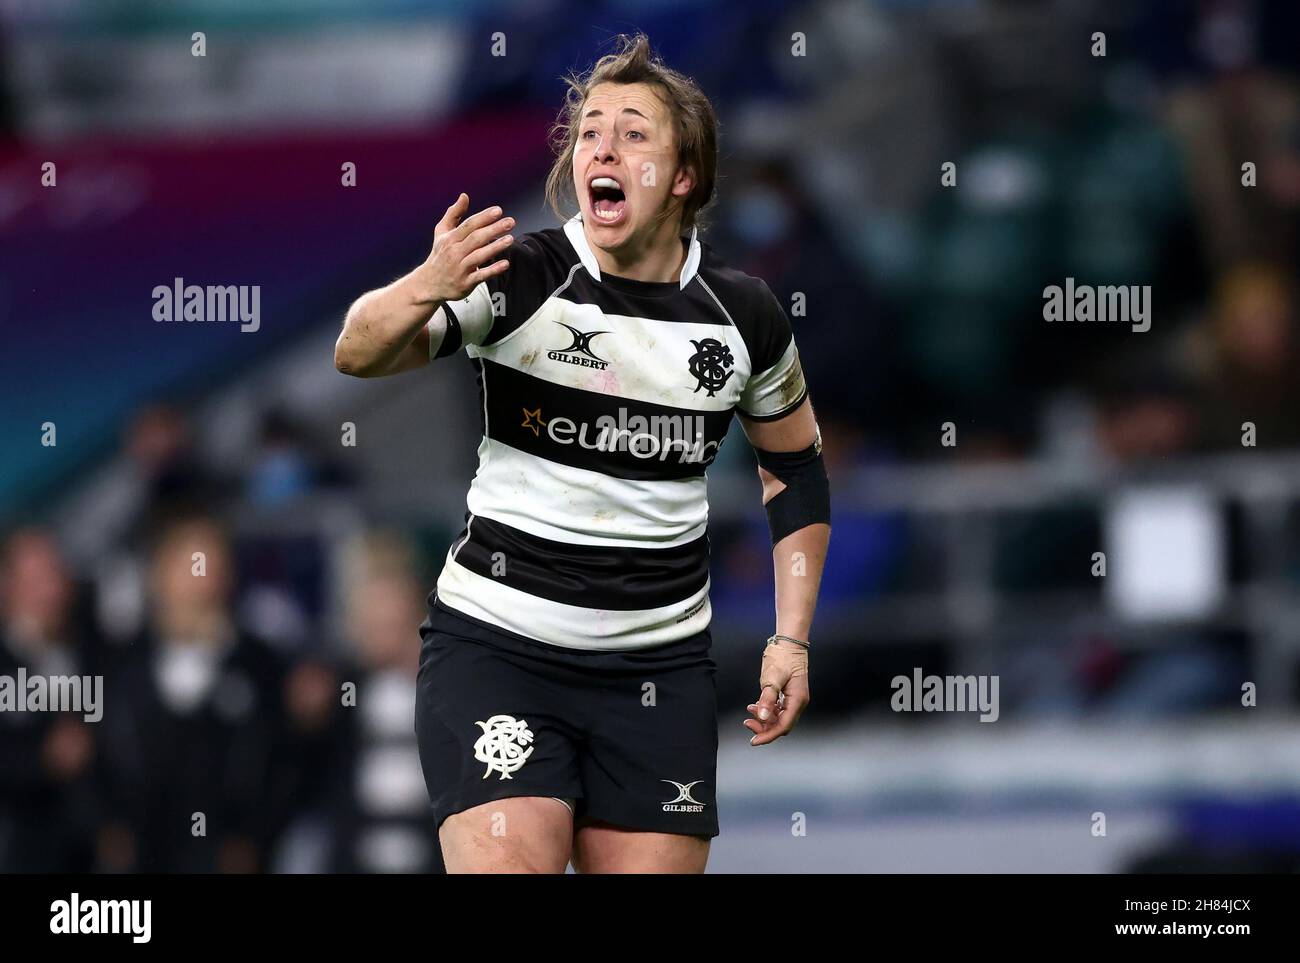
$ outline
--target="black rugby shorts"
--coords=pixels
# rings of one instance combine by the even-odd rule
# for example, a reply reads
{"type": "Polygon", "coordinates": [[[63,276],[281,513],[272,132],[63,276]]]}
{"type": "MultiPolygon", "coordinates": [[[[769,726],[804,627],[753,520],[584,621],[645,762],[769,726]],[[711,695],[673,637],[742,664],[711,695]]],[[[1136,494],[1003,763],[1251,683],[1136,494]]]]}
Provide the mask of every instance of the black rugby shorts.
{"type": "Polygon", "coordinates": [[[434,599],[422,627],[415,724],[423,773],[438,827],[450,814],[506,797],[539,796],[572,800],[576,827],[595,820],[634,830],[714,837],[719,834],[715,789],[718,736],[714,666],[707,629],[686,639],[641,651],[599,652],[558,647],[505,632],[460,614],[434,599]]]}

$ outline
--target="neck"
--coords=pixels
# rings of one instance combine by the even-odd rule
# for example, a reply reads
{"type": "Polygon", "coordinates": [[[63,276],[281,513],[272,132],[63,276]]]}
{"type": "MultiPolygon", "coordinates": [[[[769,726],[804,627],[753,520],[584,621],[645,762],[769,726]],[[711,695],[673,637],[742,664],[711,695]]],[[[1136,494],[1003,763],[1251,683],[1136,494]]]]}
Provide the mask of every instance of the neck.
{"type": "Polygon", "coordinates": [[[687,255],[686,246],[681,242],[678,222],[674,219],[659,226],[647,237],[639,241],[633,240],[619,249],[607,250],[597,246],[588,234],[587,239],[602,272],[632,280],[651,282],[671,282],[679,279],[687,255]]]}

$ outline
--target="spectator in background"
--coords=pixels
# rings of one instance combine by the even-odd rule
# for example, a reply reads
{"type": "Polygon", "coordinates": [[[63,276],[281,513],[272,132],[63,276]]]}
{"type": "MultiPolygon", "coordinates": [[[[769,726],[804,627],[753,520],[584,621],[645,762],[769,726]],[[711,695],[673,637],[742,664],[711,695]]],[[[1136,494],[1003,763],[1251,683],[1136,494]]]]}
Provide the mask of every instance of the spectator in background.
{"type": "Polygon", "coordinates": [[[1246,263],[1227,271],[1216,285],[1210,320],[1189,338],[1189,360],[1201,383],[1202,444],[1206,448],[1242,451],[1244,421],[1256,425],[1255,439],[1258,449],[1300,448],[1300,381],[1297,377],[1296,308],[1294,283],[1282,268],[1266,263],[1246,263]]]}
{"type": "MultiPolygon", "coordinates": [[[[93,867],[94,822],[97,815],[93,777],[97,727],[86,723],[83,713],[25,712],[0,712],[0,872],[87,872],[93,867]]],[[[21,666],[29,676],[73,676],[94,673],[86,641],[73,621],[73,586],[53,537],[36,528],[18,531],[6,541],[0,561],[0,594],[3,622],[0,626],[0,674],[15,679],[21,666]]]]}
{"type": "Polygon", "coordinates": [[[893,374],[891,340],[892,325],[884,303],[864,284],[863,273],[844,253],[784,162],[772,159],[737,174],[720,209],[717,225],[709,231],[708,241],[744,272],[763,278],[792,319],[803,366],[809,380],[819,386],[815,402],[819,419],[834,416],[871,434],[887,435],[898,427],[889,419],[893,374]]]}
{"type": "Polygon", "coordinates": [[[153,553],[150,577],[151,605],[146,627],[121,659],[108,683],[104,766],[113,818],[100,834],[100,858],[104,869],[155,872],[250,872],[263,870],[296,805],[308,805],[312,784],[308,776],[322,755],[329,692],[311,678],[293,674],[271,649],[236,625],[231,611],[232,557],[224,529],[209,517],[184,517],[166,523],[153,553]]]}
{"type": "Polygon", "coordinates": [[[160,403],[139,408],[126,430],[122,448],[123,458],[99,484],[89,486],[84,496],[68,508],[59,522],[76,560],[87,564],[116,551],[136,549],[135,539],[150,528],[154,521],[180,511],[200,508],[214,511],[221,493],[221,483],[202,467],[194,451],[191,427],[185,414],[171,405],[160,403]]]}
{"type": "Polygon", "coordinates": [[[1190,53],[1202,78],[1173,88],[1165,102],[1169,127],[1182,141],[1201,228],[1198,234],[1211,266],[1219,271],[1246,258],[1273,257],[1283,264],[1300,265],[1300,86],[1290,74],[1269,64],[1263,54],[1271,44],[1280,44],[1289,62],[1294,63],[1295,9],[1290,3],[1266,4],[1219,2],[1194,5],[1190,53]],[[1245,186],[1243,164],[1254,164],[1254,186],[1245,186]]]}
{"type": "Polygon", "coordinates": [[[241,479],[242,497],[237,507],[243,521],[239,543],[240,617],[243,624],[282,653],[320,652],[315,624],[326,616],[329,557],[319,520],[321,508],[328,490],[349,483],[347,474],[313,429],[282,408],[273,408],[261,414],[256,441],[241,479]]]}
{"type": "MultiPolygon", "coordinates": [[[[1056,630],[1014,643],[1002,672],[1009,702],[1030,715],[1080,715],[1093,713],[1121,718],[1154,718],[1229,705],[1237,690],[1228,682],[1245,672],[1237,634],[1198,624],[1140,631],[1119,624],[1084,630],[1056,630]],[[1149,640],[1145,647],[1134,646],[1131,635],[1149,640]]],[[[1114,354],[1095,380],[1097,453],[1113,466],[1133,466],[1191,454],[1199,436],[1198,388],[1175,354],[1155,341],[1138,341],[1137,346],[1114,354]]],[[[1046,590],[1098,584],[1085,567],[1061,566],[1061,559],[1084,558],[1098,546],[1105,547],[1104,521],[1069,505],[1024,515],[1011,533],[1016,541],[1006,541],[999,567],[1002,584],[1011,590],[1046,590]]]]}
{"type": "Polygon", "coordinates": [[[1098,449],[1102,456],[1117,464],[1189,453],[1195,445],[1198,424],[1194,384],[1161,352],[1139,350],[1112,358],[1097,387],[1097,420],[1098,449]]]}
{"type": "Polygon", "coordinates": [[[59,534],[76,569],[93,581],[95,590],[96,622],[106,637],[120,642],[139,633],[144,615],[145,580],[142,537],[162,519],[183,511],[216,511],[223,501],[223,481],[202,464],[195,451],[191,427],[185,412],[164,402],[140,407],[124,433],[121,455],[58,514],[59,534]]]}
{"type": "Polygon", "coordinates": [[[396,535],[376,535],[365,540],[350,560],[346,618],[357,665],[347,677],[356,684],[354,705],[346,710],[345,763],[332,787],[330,811],[333,838],[331,872],[424,873],[441,869],[441,857],[420,765],[414,729],[416,671],[418,667],[418,636],[412,629],[425,615],[425,594],[411,549],[396,535]]]}
{"type": "Polygon", "coordinates": [[[315,443],[306,427],[284,410],[274,409],[265,414],[261,423],[259,445],[245,480],[245,497],[250,504],[264,508],[276,508],[288,504],[320,487],[341,484],[345,479],[339,465],[327,458],[315,443]]]}

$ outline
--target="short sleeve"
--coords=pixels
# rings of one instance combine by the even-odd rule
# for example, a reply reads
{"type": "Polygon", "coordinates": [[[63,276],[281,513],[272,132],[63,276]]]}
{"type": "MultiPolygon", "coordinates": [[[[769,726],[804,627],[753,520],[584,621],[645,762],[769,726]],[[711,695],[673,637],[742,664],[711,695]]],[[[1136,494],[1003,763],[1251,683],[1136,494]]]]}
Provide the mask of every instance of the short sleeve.
{"type": "Polygon", "coordinates": [[[514,242],[502,255],[511,265],[506,271],[479,284],[466,298],[444,304],[429,322],[431,358],[446,357],[464,348],[486,346],[496,343],[523,325],[544,302],[550,291],[546,252],[534,235],[526,235],[514,242]]]}
{"type": "Polygon", "coordinates": [[[759,316],[755,331],[754,343],[750,346],[752,373],[742,392],[738,406],[741,413],[753,420],[777,420],[797,408],[806,399],[807,391],[791,324],[784,310],[765,283],[760,280],[761,292],[757,312],[759,316]]]}

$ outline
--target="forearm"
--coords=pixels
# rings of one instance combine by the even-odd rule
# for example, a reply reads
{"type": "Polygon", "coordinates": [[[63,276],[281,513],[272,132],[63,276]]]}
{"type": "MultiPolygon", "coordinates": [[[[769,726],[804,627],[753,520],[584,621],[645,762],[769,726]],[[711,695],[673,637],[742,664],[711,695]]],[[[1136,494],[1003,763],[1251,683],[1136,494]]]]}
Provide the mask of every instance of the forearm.
{"type": "Polygon", "coordinates": [[[830,535],[830,525],[818,523],[806,526],[781,539],[773,549],[776,596],[776,633],[809,642],[815,608],[830,535]]]}
{"type": "Polygon", "coordinates": [[[776,590],[776,633],[808,641],[830,534],[829,486],[821,456],[820,439],[810,402],[806,400],[793,412],[776,422],[746,421],[744,425],[759,462],[758,474],[763,486],[763,499],[772,540],[776,590]]]}
{"type": "Polygon", "coordinates": [[[430,286],[424,278],[422,266],[383,288],[368,292],[356,301],[349,310],[335,350],[335,365],[340,372],[359,377],[369,377],[387,373],[412,344],[440,306],[440,302],[431,298],[430,286]]]}

